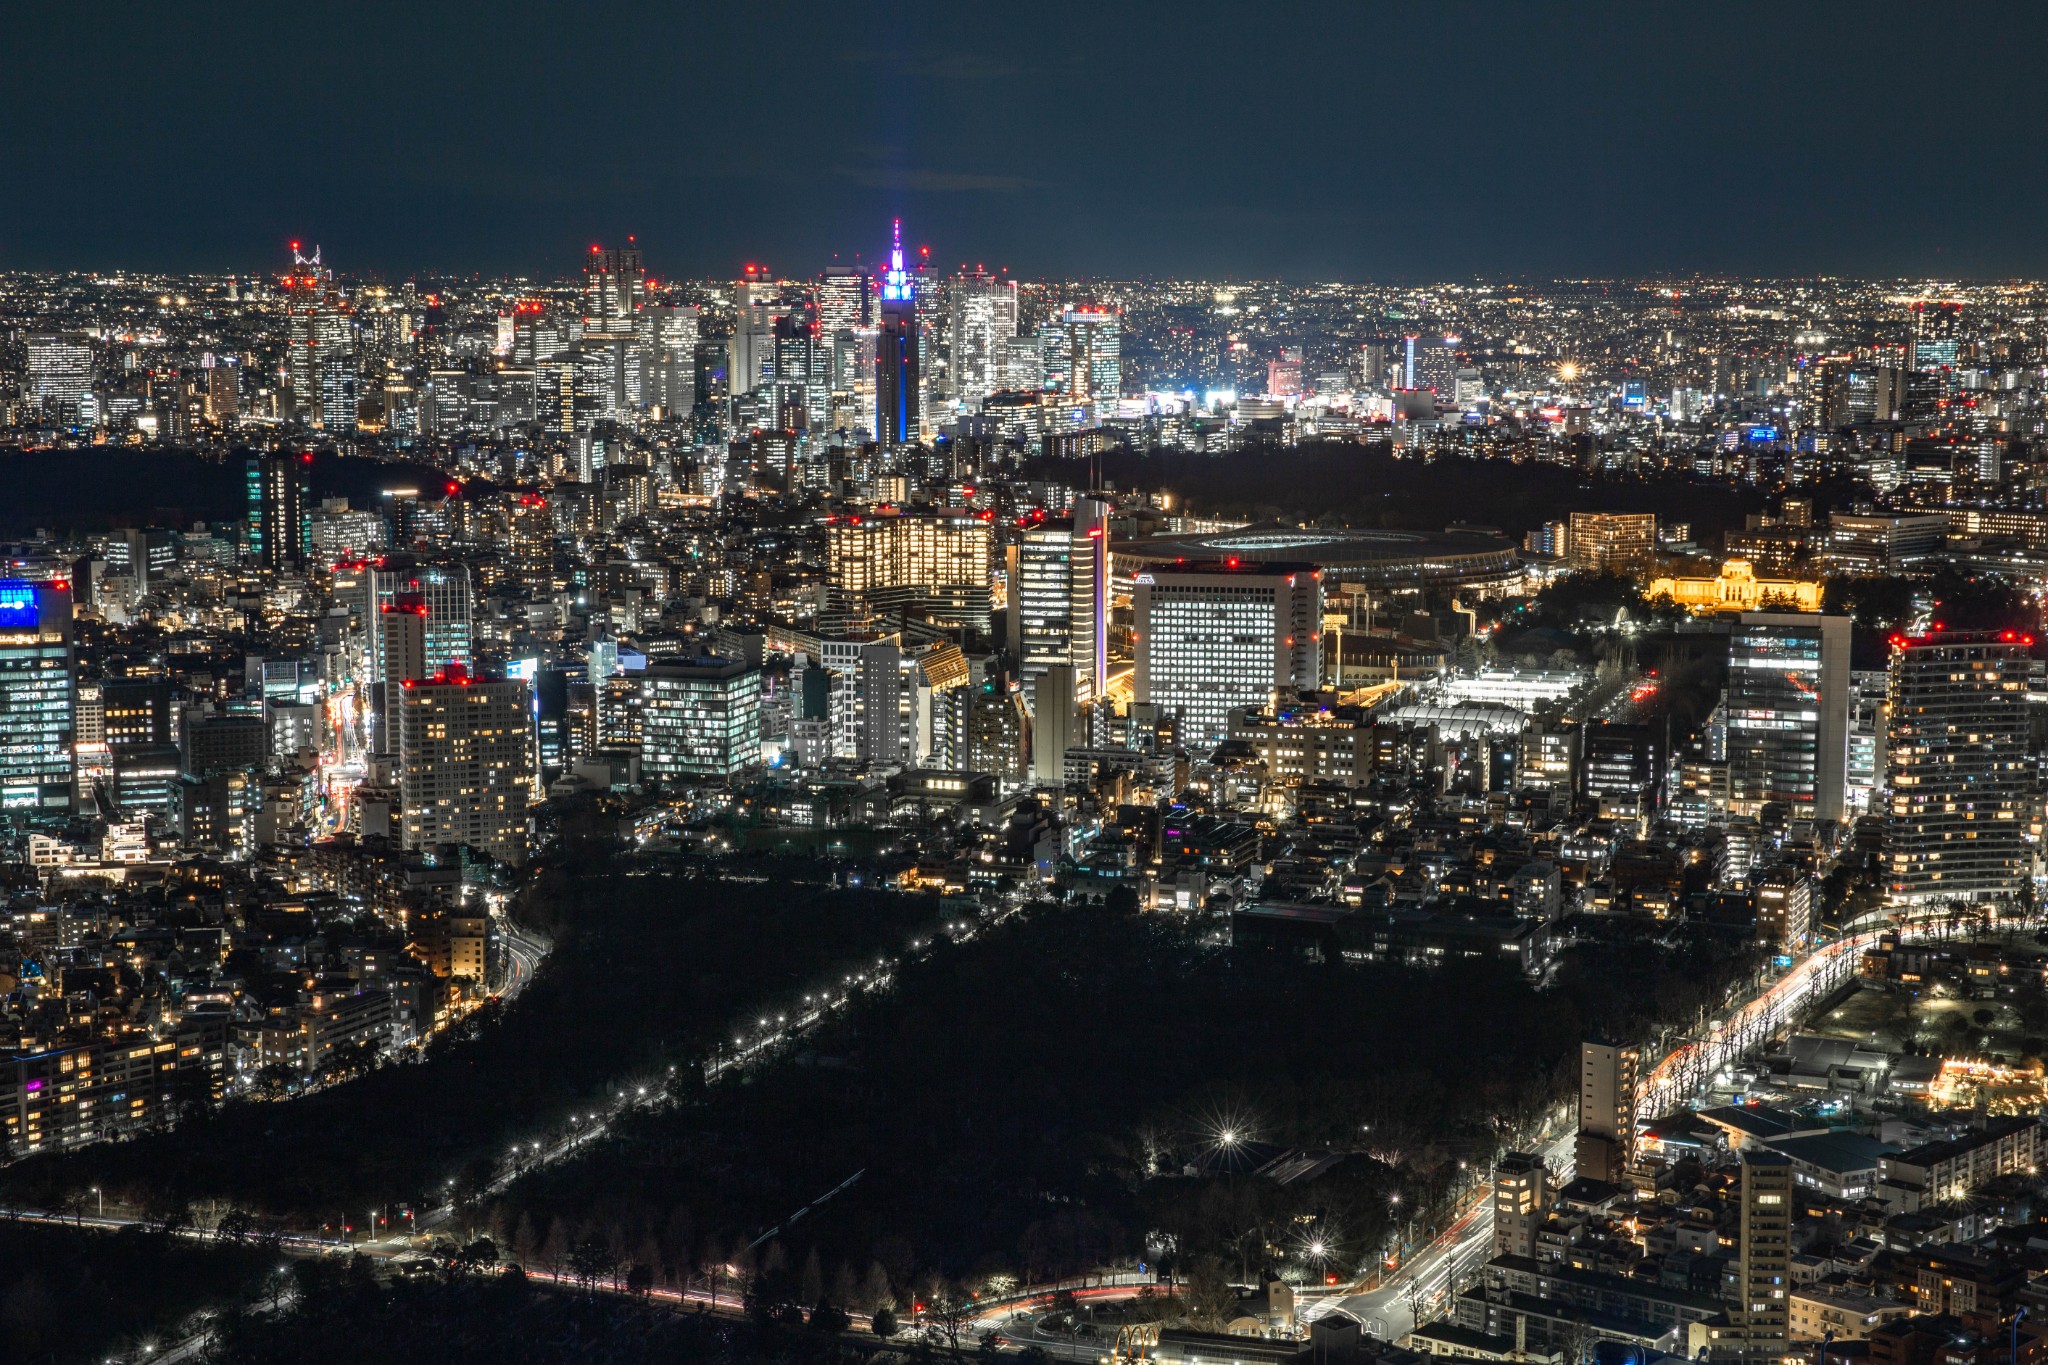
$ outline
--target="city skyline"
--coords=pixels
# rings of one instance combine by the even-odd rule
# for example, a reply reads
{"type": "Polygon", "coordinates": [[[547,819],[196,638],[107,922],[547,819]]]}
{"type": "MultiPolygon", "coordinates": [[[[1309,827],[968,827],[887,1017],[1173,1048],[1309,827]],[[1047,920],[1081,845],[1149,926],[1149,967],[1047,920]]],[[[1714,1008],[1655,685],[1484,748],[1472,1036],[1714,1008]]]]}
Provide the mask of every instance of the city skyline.
{"type": "Polygon", "coordinates": [[[2048,248],[2046,8],[1512,3],[881,5],[216,4],[11,17],[0,138],[0,552],[0,1342],[9,1365],[381,1365],[437,1356],[543,1365],[2048,1365],[2048,248]]]}

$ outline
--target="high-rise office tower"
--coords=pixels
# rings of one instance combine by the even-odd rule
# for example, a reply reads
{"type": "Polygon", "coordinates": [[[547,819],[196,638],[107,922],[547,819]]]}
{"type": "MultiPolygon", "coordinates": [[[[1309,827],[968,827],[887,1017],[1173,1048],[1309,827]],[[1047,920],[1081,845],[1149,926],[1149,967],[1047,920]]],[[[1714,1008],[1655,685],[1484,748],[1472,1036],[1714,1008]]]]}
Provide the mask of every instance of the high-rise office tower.
{"type": "Polygon", "coordinates": [[[777,402],[778,409],[796,408],[795,421],[786,419],[775,424],[782,430],[804,430],[824,427],[829,414],[832,385],[832,355],[823,337],[819,314],[809,306],[797,307],[775,320],[773,328],[773,374],[775,383],[788,395],[777,402]]]}
{"type": "Polygon", "coordinates": [[[1511,1152],[1502,1154],[1496,1167],[1494,1183],[1494,1214],[1492,1255],[1536,1256],[1537,1234],[1547,1220],[1552,1194],[1548,1169],[1539,1153],[1511,1152]]]}
{"type": "Polygon", "coordinates": [[[312,545],[312,508],[308,490],[308,475],[312,454],[274,454],[250,455],[245,465],[245,487],[249,558],[261,567],[282,571],[303,567],[312,545]]]}
{"type": "Polygon", "coordinates": [[[586,334],[594,332],[610,335],[629,334],[635,330],[635,318],[645,298],[645,282],[642,255],[637,246],[607,249],[594,244],[585,263],[584,307],[586,334]]]}
{"type": "Polygon", "coordinates": [[[1841,420],[1846,423],[1884,422],[1893,420],[1900,410],[1903,400],[1902,376],[1895,366],[1858,366],[1845,376],[1843,405],[1841,420]]]}
{"type": "Polygon", "coordinates": [[[1228,562],[1153,567],[1134,579],[1133,613],[1136,636],[1134,700],[1177,719],[1185,746],[1204,755],[1228,736],[1228,716],[1235,709],[1271,707],[1282,691],[1313,690],[1321,685],[1322,573],[1313,564],[1228,562]]]}
{"type": "Polygon", "coordinates": [[[554,530],[553,511],[545,495],[539,492],[521,492],[513,498],[508,509],[505,557],[509,577],[530,591],[541,593],[551,590],[554,580],[554,530]]]}
{"type": "Polygon", "coordinates": [[[231,426],[240,415],[239,363],[216,358],[209,352],[203,355],[201,368],[192,385],[192,401],[196,406],[197,415],[203,422],[219,427],[231,426]]]}
{"type": "Polygon", "coordinates": [[[1030,730],[1031,756],[1031,779],[1039,786],[1060,786],[1064,783],[1065,755],[1068,748],[1087,747],[1082,714],[1075,700],[1077,685],[1074,668],[1069,662],[1045,664],[1037,675],[1030,730]]]}
{"type": "Polygon", "coordinates": [[[89,342],[82,336],[51,332],[30,334],[26,344],[26,362],[29,398],[45,421],[74,422],[82,420],[93,386],[93,353],[89,342]]]}
{"type": "MultiPolygon", "coordinates": [[[[1093,497],[1075,500],[1071,526],[1069,618],[1070,659],[1076,670],[1076,699],[1083,704],[1099,701],[1108,685],[1108,636],[1111,577],[1109,504],[1093,497]]],[[[1320,622],[1320,581],[1318,577],[1315,619],[1320,622]]]]}
{"type": "Polygon", "coordinates": [[[2028,787],[2028,681],[2034,670],[2029,654],[2032,638],[2006,634],[1950,634],[1919,640],[1894,639],[1890,667],[1889,730],[1886,747],[1887,789],[1883,855],[1888,902],[1900,907],[2018,896],[2026,865],[2024,835],[2028,787]]]}
{"type": "Polygon", "coordinates": [[[950,349],[948,377],[951,398],[966,411],[976,411],[984,397],[1007,388],[1008,343],[1016,337],[1018,326],[1018,291],[1016,281],[997,278],[979,269],[956,276],[950,283],[948,334],[950,349]]]}
{"type": "Polygon", "coordinates": [[[1789,818],[1836,822],[1843,819],[1849,721],[1849,618],[1788,613],[1742,613],[1730,637],[1727,707],[1728,810],[1736,816],[1758,816],[1767,804],[1781,805],[1789,818]]]}
{"type": "Polygon", "coordinates": [[[1730,1317],[1731,1331],[1723,1349],[1713,1354],[1715,1359],[1774,1365],[1786,1355],[1788,1334],[1793,1180],[1790,1158],[1778,1152],[1752,1147],[1742,1155],[1737,1288],[1740,1298],[1730,1317]]]}
{"type": "Polygon", "coordinates": [[[371,670],[369,677],[370,733],[374,750],[385,755],[398,749],[398,713],[404,682],[429,675],[425,638],[428,607],[419,594],[397,594],[378,603],[372,629],[371,670]]]}
{"type": "Polygon", "coordinates": [[[317,245],[311,257],[303,256],[294,242],[292,270],[279,280],[285,300],[286,378],[292,418],[303,425],[327,431],[351,431],[356,423],[356,367],[351,316],[335,289],[331,270],[323,265],[317,245]]]}
{"type": "Polygon", "coordinates": [[[1006,783],[1023,782],[1033,777],[1032,743],[1033,725],[1019,688],[1009,679],[998,674],[966,690],[966,746],[962,767],[971,772],[997,777],[1006,783]]]}
{"type": "Polygon", "coordinates": [[[1431,390],[1448,406],[1455,393],[1455,373],[1458,366],[1455,338],[1443,336],[1420,337],[1411,335],[1405,338],[1404,365],[1405,388],[1431,390]]]}
{"type": "Polygon", "coordinates": [[[1390,388],[1389,347],[1385,342],[1374,341],[1361,344],[1354,354],[1351,366],[1351,377],[1355,387],[1366,392],[1390,388]]]}
{"type": "Polygon", "coordinates": [[[932,690],[916,659],[891,639],[859,646],[854,682],[858,721],[855,733],[855,753],[862,763],[916,768],[932,749],[932,690]]]}
{"type": "Polygon", "coordinates": [[[1633,1159],[1636,1133],[1635,1110],[1638,1096],[1640,1055],[1636,1047],[1591,1039],[1582,1043],[1576,1148],[1576,1171],[1579,1176],[1621,1184],[1633,1159]]]}
{"type": "Polygon", "coordinates": [[[1007,644],[1027,694],[1033,693],[1038,678],[1052,665],[1071,666],[1073,649],[1072,586],[1074,575],[1072,526],[1063,522],[1052,522],[1023,530],[1006,550],[1008,595],[1007,644]]]}
{"type": "Polygon", "coordinates": [[[920,428],[920,342],[915,289],[910,273],[904,267],[899,219],[894,225],[890,265],[884,276],[880,293],[879,326],[876,359],[876,441],[884,447],[916,441],[920,428]]]}
{"type": "Polygon", "coordinates": [[[1057,332],[1046,332],[1045,372],[1047,389],[1060,391],[1073,405],[1100,404],[1113,410],[1122,390],[1120,318],[1114,310],[1100,307],[1075,307],[1064,310],[1057,332]]]}
{"type": "Polygon", "coordinates": [[[373,602],[379,606],[403,596],[419,599],[426,607],[425,646],[425,669],[432,672],[454,664],[465,669],[473,667],[473,592],[466,564],[378,568],[372,583],[373,602]]]}
{"type": "Polygon", "coordinates": [[[1045,352],[1041,335],[1015,337],[1006,344],[1001,388],[1010,392],[1025,393],[1047,387],[1045,352]]]}
{"type": "Polygon", "coordinates": [[[0,579],[0,815],[67,810],[72,805],[75,677],[72,638],[72,596],[67,579],[0,579]]]}
{"type": "Polygon", "coordinates": [[[841,332],[871,327],[871,277],[864,267],[835,265],[826,269],[816,290],[817,312],[823,334],[829,339],[841,332]]]}
{"type": "Polygon", "coordinates": [[[781,310],[780,291],[762,268],[750,264],[734,288],[735,330],[728,343],[727,392],[734,398],[750,393],[772,373],[773,322],[781,310]]]}
{"type": "Polygon", "coordinates": [[[1076,501],[1073,518],[1023,530],[1007,552],[1009,590],[1008,645],[1026,694],[1035,700],[1036,679],[1052,664],[1069,664],[1074,703],[1089,703],[1097,697],[1106,680],[1109,573],[1108,504],[1085,497],[1076,501]]]}
{"type": "Polygon", "coordinates": [[[395,753],[398,740],[398,684],[407,678],[423,676],[452,667],[467,674],[474,664],[471,583],[466,565],[428,565],[409,568],[395,565],[368,569],[368,669],[374,745],[378,753],[395,753]],[[417,654],[412,641],[415,630],[418,635],[417,654]]]}
{"type": "Polygon", "coordinates": [[[668,415],[689,414],[696,401],[696,354],[700,336],[700,317],[697,305],[672,303],[643,305],[639,315],[640,352],[645,372],[642,397],[648,404],[659,404],[668,415]]]}
{"type": "Polygon", "coordinates": [[[1952,370],[1959,360],[1963,330],[1963,304],[1956,302],[1942,301],[1931,303],[1920,301],[1912,305],[1914,328],[1912,359],[1914,368],[1924,372],[1952,370]]]}
{"type": "Polygon", "coordinates": [[[515,303],[511,320],[512,339],[509,361],[515,369],[529,369],[568,348],[570,340],[562,321],[551,314],[545,300],[525,299],[515,303]]]}
{"type": "Polygon", "coordinates": [[[636,336],[587,333],[580,345],[564,355],[574,358],[573,379],[574,428],[578,434],[587,432],[599,421],[620,420],[642,405],[643,354],[636,336]]]}
{"type": "Polygon", "coordinates": [[[668,781],[692,778],[724,778],[758,764],[761,758],[761,671],[742,662],[713,658],[656,660],[640,673],[637,682],[643,772],[650,781],[668,781]]]}
{"type": "Polygon", "coordinates": [[[1039,325],[1037,336],[1040,385],[1046,393],[1065,397],[1071,393],[1073,386],[1073,360],[1069,330],[1063,317],[1049,319],[1039,325]]]}
{"type": "Polygon", "coordinates": [[[525,854],[526,810],[532,784],[532,727],[526,682],[475,679],[459,666],[423,678],[404,680],[400,704],[400,769],[404,847],[414,850],[441,844],[468,845],[511,863],[523,862],[525,854]]]}

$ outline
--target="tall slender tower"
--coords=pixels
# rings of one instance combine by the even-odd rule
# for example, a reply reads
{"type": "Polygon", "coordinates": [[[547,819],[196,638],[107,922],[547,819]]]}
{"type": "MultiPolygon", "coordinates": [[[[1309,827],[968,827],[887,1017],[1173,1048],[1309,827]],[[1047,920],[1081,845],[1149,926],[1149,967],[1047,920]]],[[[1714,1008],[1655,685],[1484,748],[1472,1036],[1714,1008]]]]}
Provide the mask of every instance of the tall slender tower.
{"type": "Polygon", "coordinates": [[[915,441],[919,427],[919,344],[914,285],[904,265],[900,221],[896,219],[889,267],[884,275],[880,298],[879,334],[877,346],[877,403],[876,440],[882,447],[915,441]]]}
{"type": "Polygon", "coordinates": [[[635,316],[645,301],[644,259],[634,239],[630,238],[628,248],[605,249],[594,243],[585,266],[585,330],[614,336],[633,333],[635,316]]]}
{"type": "Polygon", "coordinates": [[[1621,1184],[1634,1157],[1636,1107],[1639,1095],[1639,1051],[1636,1047],[1600,1040],[1582,1042],[1581,1083],[1575,1169],[1580,1176],[1621,1184]]]}
{"type": "Polygon", "coordinates": [[[1752,1150],[1742,1154],[1740,1237],[1738,1273],[1739,1305],[1730,1315],[1734,1340],[1721,1356],[1764,1365],[1781,1360],[1786,1355],[1793,1180],[1790,1159],[1779,1152],[1752,1150]]]}

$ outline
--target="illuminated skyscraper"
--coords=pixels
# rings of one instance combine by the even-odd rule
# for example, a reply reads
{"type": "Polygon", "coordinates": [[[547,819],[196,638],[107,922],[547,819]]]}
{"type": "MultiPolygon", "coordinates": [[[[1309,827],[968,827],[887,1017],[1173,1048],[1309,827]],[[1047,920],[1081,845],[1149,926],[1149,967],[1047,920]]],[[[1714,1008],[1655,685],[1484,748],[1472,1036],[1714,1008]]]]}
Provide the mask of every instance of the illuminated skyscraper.
{"type": "Polygon", "coordinates": [[[641,707],[641,751],[644,773],[649,780],[663,782],[705,777],[728,777],[760,762],[760,671],[741,662],[706,657],[694,659],[661,659],[647,666],[637,682],[641,707]]]}
{"type": "Polygon", "coordinates": [[[788,394],[773,405],[780,419],[774,424],[784,430],[800,430],[824,426],[829,413],[832,382],[832,353],[821,334],[821,324],[817,313],[807,305],[793,310],[775,320],[773,331],[773,373],[779,394],[788,394]],[[793,406],[801,408],[801,420],[792,420],[786,413],[793,406]]]}
{"type": "Polygon", "coordinates": [[[863,267],[834,265],[826,270],[816,291],[818,316],[823,335],[829,339],[844,331],[871,327],[871,277],[863,267]]]}
{"type": "Polygon", "coordinates": [[[286,302],[286,378],[293,419],[307,426],[328,431],[352,431],[356,421],[357,382],[351,318],[333,284],[332,272],[323,263],[317,245],[311,257],[303,256],[294,242],[292,270],[279,280],[286,302]]]}
{"type": "Polygon", "coordinates": [[[880,333],[877,346],[876,441],[883,446],[904,444],[917,440],[920,421],[919,398],[920,350],[915,290],[910,274],[904,266],[899,219],[895,224],[889,269],[885,272],[880,299],[880,333]]]}
{"type": "Polygon", "coordinates": [[[645,402],[660,405],[668,415],[688,414],[696,402],[696,355],[700,334],[699,308],[694,304],[644,304],[638,319],[641,361],[646,370],[641,393],[645,402]]]}
{"type": "Polygon", "coordinates": [[[2026,869],[2029,710],[2026,700],[2034,667],[2029,655],[2032,639],[2007,634],[1952,634],[1919,641],[1893,640],[1889,699],[1890,727],[1886,751],[1888,788],[1883,855],[1888,902],[1901,907],[2017,897],[2026,869]]]}
{"type": "Polygon", "coordinates": [[[398,700],[389,684],[452,667],[466,671],[473,663],[472,590],[466,566],[438,566],[377,568],[369,570],[369,674],[374,725],[373,742],[378,752],[395,752],[398,700]]]}
{"type": "Polygon", "coordinates": [[[79,421],[92,391],[93,375],[92,347],[84,337],[57,333],[37,333],[27,339],[27,368],[29,396],[46,420],[70,422],[79,421]]]}
{"type": "Polygon", "coordinates": [[[74,673],[72,645],[72,596],[66,580],[0,579],[0,811],[27,812],[69,809],[73,790],[74,673]]]}
{"type": "Polygon", "coordinates": [[[585,267],[585,311],[586,331],[615,335],[633,333],[635,318],[644,300],[645,284],[642,256],[637,246],[609,250],[593,245],[585,267]]]}
{"type": "Polygon", "coordinates": [[[1018,323],[1018,295],[1016,281],[1000,279],[978,270],[955,277],[950,283],[948,334],[950,345],[949,386],[953,400],[969,411],[977,410],[983,397],[1006,388],[1008,344],[1016,336],[1018,323]]]}
{"type": "Polygon", "coordinates": [[[1847,767],[1849,620],[1845,617],[1797,613],[1743,613],[1731,635],[1727,697],[1729,813],[1739,816],[1758,816],[1766,804],[1781,804],[1789,819],[1842,820],[1847,767]]]}
{"type": "Polygon", "coordinates": [[[1406,339],[1404,388],[1431,390],[1446,406],[1452,401],[1455,391],[1455,373],[1458,366],[1456,349],[1457,338],[1438,335],[1426,339],[1410,336],[1406,339]]]}
{"type": "Polygon", "coordinates": [[[1121,360],[1120,319],[1113,310],[1097,307],[1078,307],[1065,310],[1057,341],[1049,334],[1046,352],[1046,388],[1055,388],[1055,375],[1059,378],[1059,388],[1075,404],[1101,404],[1113,409],[1121,393],[1121,360]],[[1061,358],[1053,354],[1056,343],[1065,354],[1061,358]]]}
{"type": "Polygon", "coordinates": [[[762,268],[750,264],[734,288],[735,331],[728,344],[728,386],[730,395],[735,398],[750,393],[772,374],[773,320],[780,310],[779,292],[762,268]]]}
{"type": "Polygon", "coordinates": [[[1280,692],[1313,690],[1321,685],[1322,571],[1310,564],[1228,562],[1161,566],[1139,573],[1134,580],[1133,615],[1136,634],[1134,700],[1177,718],[1184,746],[1204,757],[1227,737],[1229,714],[1236,709],[1273,707],[1280,692]]]}
{"type": "Polygon", "coordinates": [[[404,846],[411,851],[445,843],[470,846],[512,863],[522,862],[525,854],[526,808],[532,785],[532,727],[526,682],[476,680],[459,667],[403,682],[399,728],[404,846]]]}
{"type": "Polygon", "coordinates": [[[1107,677],[1107,639],[1109,578],[1107,504],[1087,498],[1077,500],[1072,522],[1055,522],[1023,531],[1008,552],[1008,643],[1026,693],[1038,704],[1037,681],[1056,665],[1069,670],[1059,675],[1073,691],[1069,704],[1093,702],[1107,677]]]}
{"type": "Polygon", "coordinates": [[[301,568],[311,548],[312,508],[307,485],[307,471],[313,457],[309,454],[267,454],[250,456],[246,463],[245,483],[249,558],[260,566],[275,570],[301,568]]]}
{"type": "Polygon", "coordinates": [[[1957,364],[1961,348],[1962,330],[1962,307],[1960,303],[1944,301],[1932,303],[1921,301],[1912,305],[1914,328],[1912,358],[1914,368],[1923,371],[1952,370],[1957,364]]]}

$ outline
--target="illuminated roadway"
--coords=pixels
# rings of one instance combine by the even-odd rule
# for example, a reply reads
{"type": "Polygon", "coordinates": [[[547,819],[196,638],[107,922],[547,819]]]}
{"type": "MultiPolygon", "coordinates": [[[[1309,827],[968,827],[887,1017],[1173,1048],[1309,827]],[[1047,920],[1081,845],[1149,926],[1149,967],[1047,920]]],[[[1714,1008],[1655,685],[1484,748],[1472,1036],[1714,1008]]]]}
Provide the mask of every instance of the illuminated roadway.
{"type": "MultiPolygon", "coordinates": [[[[1863,952],[1876,944],[1883,930],[1867,929],[1820,946],[1760,992],[1711,1022],[1700,1037],[1674,1048],[1644,1079],[1638,1117],[1646,1122],[1686,1102],[1721,1069],[1744,1056],[1850,978],[1863,952]]],[[[1446,1313],[1455,1290],[1490,1259],[1493,1224],[1490,1190],[1482,1189],[1480,1201],[1440,1236],[1416,1252],[1383,1283],[1322,1299],[1301,1311],[1304,1322],[1338,1311],[1358,1320],[1369,1332],[1386,1340],[1397,1340],[1416,1325],[1410,1302],[1421,1302],[1425,1322],[1446,1313]]],[[[1539,1148],[1547,1164],[1564,1180],[1570,1179],[1574,1137],[1568,1130],[1539,1148]]],[[[1901,939],[1931,936],[1941,928],[1936,922],[1901,926],[1901,939]]]]}
{"type": "MultiPolygon", "coordinates": [[[[1823,945],[1800,960],[1763,991],[1710,1024],[1702,1037],[1680,1044],[1643,1078],[1637,1113],[1639,1121],[1649,1121],[1683,1104],[1724,1067],[1739,1059],[1849,979],[1856,970],[1862,953],[1876,944],[1884,930],[1866,929],[1823,945]]],[[[1901,926],[1901,940],[1933,936],[1942,926],[1928,922],[1901,926]]]]}
{"type": "Polygon", "coordinates": [[[525,933],[502,920],[496,922],[498,941],[503,954],[504,978],[499,992],[501,999],[511,1000],[531,981],[549,950],[549,945],[542,939],[525,933]]]}
{"type": "MultiPolygon", "coordinates": [[[[1433,1241],[1416,1251],[1382,1282],[1367,1288],[1364,1280],[1349,1291],[1324,1298],[1304,1308],[1300,1316],[1307,1322],[1335,1312],[1358,1320],[1369,1333],[1389,1341],[1397,1340],[1417,1325],[1410,1304],[1419,1301],[1426,1321],[1447,1313],[1452,1295],[1492,1256],[1493,1211],[1491,1186],[1481,1185],[1472,1207],[1433,1241]]],[[[1561,1182],[1571,1178],[1575,1135],[1568,1129],[1537,1149],[1561,1182]]]]}

